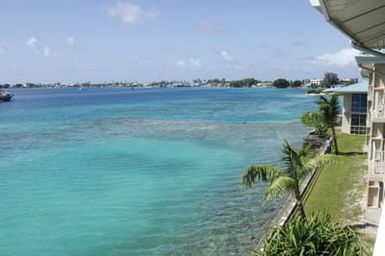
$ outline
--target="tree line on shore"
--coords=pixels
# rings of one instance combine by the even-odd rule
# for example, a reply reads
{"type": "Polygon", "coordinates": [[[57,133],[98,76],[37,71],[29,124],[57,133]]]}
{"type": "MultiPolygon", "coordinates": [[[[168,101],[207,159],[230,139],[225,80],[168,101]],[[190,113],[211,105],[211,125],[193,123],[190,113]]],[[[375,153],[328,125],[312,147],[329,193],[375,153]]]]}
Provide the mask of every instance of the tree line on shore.
{"type": "Polygon", "coordinates": [[[253,78],[247,78],[236,80],[227,80],[223,78],[221,79],[216,78],[214,79],[195,79],[191,81],[173,81],[163,80],[146,83],[134,82],[129,82],[125,81],[121,82],[110,82],[96,83],[88,82],[69,84],[57,82],[58,83],[31,83],[33,82],[11,84],[9,83],[0,84],[0,88],[6,89],[7,88],[59,88],[72,87],[76,88],[107,87],[129,87],[133,88],[140,87],[156,87],[160,88],[165,87],[198,87],[202,86],[219,87],[240,88],[263,87],[272,87],[281,88],[298,87],[303,86],[306,80],[289,80],[282,78],[277,79],[273,81],[265,80],[260,80],[253,78]]]}
{"type": "Polygon", "coordinates": [[[158,88],[169,87],[199,87],[203,86],[212,87],[239,88],[265,87],[286,88],[296,88],[304,86],[309,86],[309,90],[308,93],[318,93],[327,88],[329,88],[337,84],[341,84],[348,85],[357,82],[357,79],[339,79],[337,74],[332,72],[325,72],[323,80],[312,80],[308,79],[298,80],[291,80],[284,78],[279,78],[275,80],[261,80],[253,78],[247,78],[235,80],[228,80],[224,78],[220,79],[219,78],[209,79],[195,79],[191,81],[183,80],[178,81],[174,80],[163,80],[144,83],[135,81],[131,82],[127,81],[113,82],[103,82],[99,83],[93,82],[88,82],[68,84],[59,82],[55,83],[31,83],[33,82],[11,84],[9,83],[0,84],[0,88],[6,89],[7,88],[64,88],[68,87],[79,88],[117,87],[141,88],[142,87],[154,87],[158,88]]]}

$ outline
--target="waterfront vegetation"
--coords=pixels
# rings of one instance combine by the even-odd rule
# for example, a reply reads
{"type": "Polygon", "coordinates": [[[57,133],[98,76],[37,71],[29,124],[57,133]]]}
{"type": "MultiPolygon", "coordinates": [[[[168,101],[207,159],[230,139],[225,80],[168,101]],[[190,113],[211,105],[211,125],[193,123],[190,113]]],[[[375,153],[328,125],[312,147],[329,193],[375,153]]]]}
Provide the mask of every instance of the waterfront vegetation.
{"type": "Polygon", "coordinates": [[[315,112],[305,112],[300,119],[304,125],[313,129],[318,136],[325,139],[330,130],[333,136],[333,147],[335,155],[330,154],[309,158],[305,149],[295,151],[285,142],[283,151],[285,172],[280,171],[269,166],[254,165],[247,168],[243,176],[243,184],[250,187],[257,181],[270,182],[265,194],[266,198],[281,196],[286,192],[291,192],[296,201],[296,211],[283,226],[276,226],[263,242],[262,249],[255,252],[258,256],[277,255],[367,255],[373,245],[369,237],[352,229],[350,225],[362,222],[363,209],[361,201],[366,187],[365,177],[367,172],[366,155],[363,151],[365,136],[343,134],[334,128],[340,109],[337,94],[330,97],[321,96],[317,103],[319,110],[315,112]],[[332,157],[332,161],[325,161],[321,164],[315,164],[311,165],[316,171],[303,195],[300,195],[299,185],[302,180],[312,172],[307,167],[306,161],[313,162],[320,158],[327,158],[332,157]]]}
{"type": "Polygon", "coordinates": [[[275,227],[262,245],[262,250],[257,250],[254,254],[259,256],[278,255],[368,255],[373,242],[370,238],[352,229],[350,225],[361,221],[362,213],[361,199],[365,189],[366,155],[363,151],[364,136],[359,136],[343,134],[338,130],[336,134],[340,142],[340,154],[332,157],[339,159],[320,166],[304,195],[299,200],[304,204],[304,210],[297,210],[298,214],[293,216],[285,225],[275,227]],[[301,211],[306,211],[307,216],[304,220],[301,211]]]}
{"type": "Polygon", "coordinates": [[[339,113],[341,112],[341,107],[338,100],[338,95],[335,94],[329,97],[321,96],[317,102],[316,102],[319,107],[318,111],[308,112],[304,112],[301,118],[301,122],[306,126],[310,128],[313,128],[315,132],[319,137],[323,138],[327,136],[327,132],[330,128],[331,133],[332,131],[333,147],[336,155],[340,154],[339,153],[337,139],[335,128],[335,125],[337,121],[339,113]]]}
{"type": "Polygon", "coordinates": [[[326,214],[314,214],[304,220],[298,216],[294,217],[290,222],[283,226],[279,226],[274,229],[270,237],[264,241],[263,250],[256,251],[255,255],[260,256],[266,256],[281,255],[285,256],[300,255],[317,256],[321,255],[346,256],[364,255],[364,249],[360,241],[360,238],[356,231],[347,226],[341,226],[333,222],[330,215],[326,214]]]}
{"type": "Polygon", "coordinates": [[[328,135],[328,129],[326,125],[322,123],[322,117],[320,113],[318,112],[306,111],[308,112],[303,113],[301,117],[301,121],[303,125],[311,129],[314,129],[314,133],[320,137],[321,138],[326,138],[328,135]]]}
{"type": "Polygon", "coordinates": [[[267,182],[269,185],[265,193],[265,199],[282,198],[290,191],[295,200],[298,213],[301,218],[305,218],[306,216],[301,197],[300,185],[304,178],[306,178],[315,168],[321,168],[326,164],[332,163],[335,157],[331,155],[323,155],[311,158],[309,148],[303,148],[296,150],[289,145],[287,141],[285,141],[283,147],[283,156],[282,161],[284,168],[282,170],[270,165],[265,165],[253,164],[245,169],[242,179],[242,184],[246,187],[250,188],[257,182],[267,182]]]}
{"type": "Polygon", "coordinates": [[[335,151],[335,154],[338,155],[339,153],[335,128],[335,125],[337,121],[339,115],[341,111],[341,107],[338,100],[338,95],[334,94],[333,95],[329,97],[321,96],[317,102],[317,104],[319,107],[319,111],[321,118],[322,123],[328,128],[331,130],[333,138],[333,147],[335,151]]]}

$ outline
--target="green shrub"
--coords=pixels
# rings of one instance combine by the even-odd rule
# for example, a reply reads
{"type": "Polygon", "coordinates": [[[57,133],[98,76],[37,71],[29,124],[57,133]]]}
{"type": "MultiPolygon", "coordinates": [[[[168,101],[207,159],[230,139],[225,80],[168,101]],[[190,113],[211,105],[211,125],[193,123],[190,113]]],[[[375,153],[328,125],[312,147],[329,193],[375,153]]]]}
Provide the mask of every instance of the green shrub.
{"type": "Polygon", "coordinates": [[[260,251],[255,254],[258,256],[294,256],[301,255],[314,256],[325,255],[348,256],[353,256],[364,255],[364,251],[358,236],[356,232],[349,227],[342,227],[337,224],[332,222],[330,215],[320,214],[315,214],[306,219],[295,217],[287,224],[281,227],[276,227],[269,238],[264,242],[263,247],[260,251]]]}

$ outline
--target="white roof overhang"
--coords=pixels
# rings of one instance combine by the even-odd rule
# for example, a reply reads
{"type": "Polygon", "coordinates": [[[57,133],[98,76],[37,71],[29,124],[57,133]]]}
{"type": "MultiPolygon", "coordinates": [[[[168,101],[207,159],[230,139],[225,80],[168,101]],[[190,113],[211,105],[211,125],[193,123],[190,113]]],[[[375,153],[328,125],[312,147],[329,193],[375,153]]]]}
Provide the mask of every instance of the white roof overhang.
{"type": "Polygon", "coordinates": [[[385,64],[385,58],[383,57],[369,55],[365,54],[361,54],[361,55],[356,56],[356,61],[360,69],[361,73],[363,77],[369,77],[370,73],[374,72],[374,64],[385,64]]]}
{"type": "Polygon", "coordinates": [[[310,0],[310,3],[323,14],[328,22],[332,24],[353,40],[353,42],[356,46],[368,49],[376,49],[385,48],[385,0],[310,0]]]}

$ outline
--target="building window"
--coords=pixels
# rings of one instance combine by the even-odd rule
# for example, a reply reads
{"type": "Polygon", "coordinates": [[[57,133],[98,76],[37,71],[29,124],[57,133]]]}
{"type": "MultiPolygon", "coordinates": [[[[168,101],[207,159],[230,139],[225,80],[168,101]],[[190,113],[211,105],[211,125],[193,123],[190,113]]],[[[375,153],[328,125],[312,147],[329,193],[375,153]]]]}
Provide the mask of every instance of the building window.
{"type": "Polygon", "coordinates": [[[351,124],[350,133],[353,134],[366,134],[366,114],[352,114],[351,119],[351,124]]]}
{"type": "Polygon", "coordinates": [[[367,111],[367,94],[352,94],[352,112],[361,113],[366,113],[367,111]]]}

